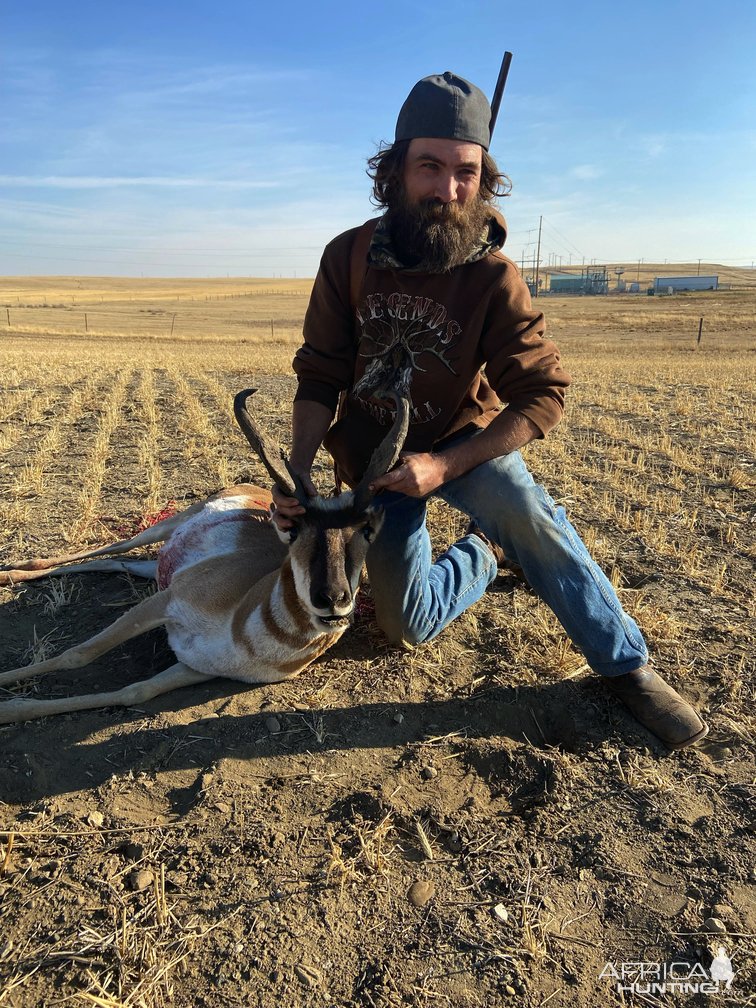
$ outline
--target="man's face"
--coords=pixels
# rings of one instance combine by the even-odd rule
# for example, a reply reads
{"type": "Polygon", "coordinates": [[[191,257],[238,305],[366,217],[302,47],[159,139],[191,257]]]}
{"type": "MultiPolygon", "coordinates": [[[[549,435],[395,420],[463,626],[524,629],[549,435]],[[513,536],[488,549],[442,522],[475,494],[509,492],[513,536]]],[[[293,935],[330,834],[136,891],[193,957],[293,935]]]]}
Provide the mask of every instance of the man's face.
{"type": "Polygon", "coordinates": [[[415,138],[410,141],[404,171],[405,196],[408,203],[415,204],[425,200],[434,200],[444,204],[457,203],[462,206],[479,192],[481,178],[482,148],[477,144],[449,139],[433,138],[415,138]]]}
{"type": "Polygon", "coordinates": [[[395,246],[405,265],[423,264],[427,272],[436,273],[446,272],[465,262],[478,243],[491,213],[490,206],[480,198],[482,148],[477,144],[438,138],[414,138],[409,143],[401,186],[389,203],[386,216],[395,246]]]}

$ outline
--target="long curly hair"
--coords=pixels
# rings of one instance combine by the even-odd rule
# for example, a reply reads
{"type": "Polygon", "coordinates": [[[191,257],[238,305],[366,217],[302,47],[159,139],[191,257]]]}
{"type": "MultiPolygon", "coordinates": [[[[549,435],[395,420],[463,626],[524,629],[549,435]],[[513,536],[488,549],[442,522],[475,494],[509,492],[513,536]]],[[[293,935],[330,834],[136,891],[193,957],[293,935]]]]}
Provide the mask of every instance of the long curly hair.
{"type": "MultiPolygon", "coordinates": [[[[403,140],[388,144],[382,144],[377,153],[368,159],[367,173],[373,182],[371,201],[378,207],[386,208],[390,206],[403,185],[404,169],[410,140],[403,140]]],[[[510,195],[512,184],[508,176],[500,172],[494,160],[487,151],[483,150],[481,178],[479,195],[482,201],[491,203],[496,199],[510,195]]]]}

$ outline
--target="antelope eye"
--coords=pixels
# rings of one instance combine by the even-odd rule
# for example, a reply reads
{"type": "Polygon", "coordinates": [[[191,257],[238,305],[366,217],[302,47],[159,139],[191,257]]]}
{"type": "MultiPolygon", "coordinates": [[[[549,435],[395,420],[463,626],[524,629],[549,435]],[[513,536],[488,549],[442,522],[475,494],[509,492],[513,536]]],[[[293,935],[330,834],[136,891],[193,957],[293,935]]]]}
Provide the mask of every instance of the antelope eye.
{"type": "Polygon", "coordinates": [[[295,542],[298,536],[298,530],[296,527],[292,527],[292,528],[288,530],[289,540],[289,545],[295,542]]]}
{"type": "Polygon", "coordinates": [[[369,543],[373,541],[374,535],[374,531],[373,527],[369,525],[365,525],[362,530],[364,538],[369,543]]]}

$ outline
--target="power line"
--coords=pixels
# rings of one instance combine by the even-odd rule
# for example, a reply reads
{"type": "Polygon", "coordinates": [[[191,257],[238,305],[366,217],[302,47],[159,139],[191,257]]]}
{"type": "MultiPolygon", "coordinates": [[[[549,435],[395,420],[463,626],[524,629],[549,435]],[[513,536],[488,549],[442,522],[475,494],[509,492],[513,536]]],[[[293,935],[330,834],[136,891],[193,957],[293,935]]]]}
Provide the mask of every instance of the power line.
{"type": "Polygon", "coordinates": [[[553,231],[559,238],[564,243],[564,247],[567,248],[569,254],[575,254],[583,258],[586,258],[585,253],[580,249],[557,229],[553,224],[546,220],[546,226],[549,231],[553,231]]]}

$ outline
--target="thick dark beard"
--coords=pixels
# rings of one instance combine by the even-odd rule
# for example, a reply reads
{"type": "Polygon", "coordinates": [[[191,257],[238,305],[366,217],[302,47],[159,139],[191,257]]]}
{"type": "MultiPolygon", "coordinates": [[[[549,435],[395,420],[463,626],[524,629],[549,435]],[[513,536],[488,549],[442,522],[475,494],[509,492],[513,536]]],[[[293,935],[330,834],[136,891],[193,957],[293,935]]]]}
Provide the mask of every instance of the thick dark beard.
{"type": "Polygon", "coordinates": [[[486,222],[491,216],[491,207],[478,196],[462,205],[455,202],[444,204],[435,199],[423,200],[417,203],[409,203],[403,190],[396,195],[387,211],[386,219],[397,254],[405,265],[412,267],[417,266],[430,273],[445,273],[464,263],[480,241],[486,222]]]}

